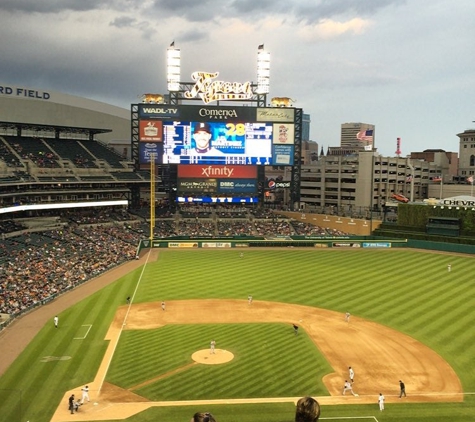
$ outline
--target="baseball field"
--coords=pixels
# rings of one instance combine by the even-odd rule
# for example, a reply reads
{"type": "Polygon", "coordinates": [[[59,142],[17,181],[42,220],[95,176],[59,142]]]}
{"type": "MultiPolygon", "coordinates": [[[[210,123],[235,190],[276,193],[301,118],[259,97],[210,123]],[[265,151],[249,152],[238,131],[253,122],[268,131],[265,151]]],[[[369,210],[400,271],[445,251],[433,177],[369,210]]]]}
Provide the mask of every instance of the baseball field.
{"type": "Polygon", "coordinates": [[[196,411],[210,411],[219,422],[293,421],[296,399],[306,395],[315,396],[322,405],[321,420],[468,422],[475,419],[474,318],[475,300],[474,257],[465,255],[454,255],[407,249],[381,250],[246,249],[242,257],[239,250],[155,250],[82,286],[18,320],[0,333],[0,352],[6,359],[0,368],[0,422],[101,421],[123,420],[136,422],[189,420],[196,411]],[[73,393],[80,399],[83,386],[88,385],[90,398],[74,415],[68,411],[68,397],[73,393]],[[350,365],[355,370],[354,395],[341,393],[350,365]],[[376,400],[380,392],[386,396],[386,409],[381,413],[376,400]],[[405,381],[407,397],[399,398],[399,379],[405,381]],[[210,353],[210,340],[216,340],[216,353],[210,353]],[[59,327],[55,329],[52,318],[59,315],[59,327]],[[8,358],[25,349],[8,365],[8,358]],[[345,321],[346,311],[351,313],[350,321],[345,321]],[[293,323],[299,326],[297,336],[293,329],[293,323]]]}

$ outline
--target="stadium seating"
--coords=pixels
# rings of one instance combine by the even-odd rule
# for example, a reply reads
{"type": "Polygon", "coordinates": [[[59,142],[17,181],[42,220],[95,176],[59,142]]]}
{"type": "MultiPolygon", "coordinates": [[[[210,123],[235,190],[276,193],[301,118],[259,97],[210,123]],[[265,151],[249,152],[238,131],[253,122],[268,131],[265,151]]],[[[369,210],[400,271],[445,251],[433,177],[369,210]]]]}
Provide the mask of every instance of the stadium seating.
{"type": "Polygon", "coordinates": [[[25,160],[29,159],[37,166],[41,168],[56,168],[60,167],[58,161],[59,157],[48,147],[44,140],[39,138],[21,137],[4,136],[5,140],[21,159],[25,160]]]}
{"type": "Polygon", "coordinates": [[[111,149],[104,144],[96,141],[81,141],[81,144],[95,157],[100,160],[104,160],[112,168],[124,168],[122,163],[124,160],[117,152],[111,149]]]}
{"type": "Polygon", "coordinates": [[[63,159],[67,159],[71,161],[76,167],[81,168],[96,168],[98,167],[95,161],[95,157],[88,152],[81,144],[78,140],[68,139],[61,139],[57,140],[53,139],[45,140],[45,141],[50,147],[53,150],[63,159]]]}

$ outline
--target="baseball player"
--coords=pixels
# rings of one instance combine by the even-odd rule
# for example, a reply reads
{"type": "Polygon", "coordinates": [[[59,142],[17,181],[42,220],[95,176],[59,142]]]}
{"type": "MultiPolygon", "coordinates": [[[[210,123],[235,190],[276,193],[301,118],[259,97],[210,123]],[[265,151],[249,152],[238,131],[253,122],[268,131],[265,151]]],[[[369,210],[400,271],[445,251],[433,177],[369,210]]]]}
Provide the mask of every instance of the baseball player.
{"type": "Polygon", "coordinates": [[[59,319],[58,316],[55,316],[54,319],[54,324],[55,328],[58,328],[59,319]]]}
{"type": "Polygon", "coordinates": [[[248,304],[251,305],[252,303],[253,298],[252,295],[249,295],[248,298],[248,304]]]}
{"type": "Polygon", "coordinates": [[[451,264],[448,264],[447,267],[447,271],[450,272],[451,272],[451,264]]]}
{"type": "Polygon", "coordinates": [[[215,340],[212,340],[210,343],[210,354],[215,354],[215,348],[216,344],[215,340]]]}
{"type": "Polygon", "coordinates": [[[401,380],[399,380],[400,389],[400,393],[399,398],[401,398],[404,394],[404,397],[406,397],[405,386],[404,382],[401,380]]]}
{"type": "Polygon", "coordinates": [[[381,393],[380,392],[378,399],[379,407],[380,411],[383,411],[384,409],[384,402],[385,398],[383,394],[381,393]]]}
{"type": "Polygon", "coordinates": [[[162,301],[161,306],[163,311],[165,311],[166,307],[165,303],[166,302],[162,301]]]}
{"type": "Polygon", "coordinates": [[[86,399],[89,403],[90,400],[88,392],[89,392],[89,388],[87,384],[86,386],[82,388],[82,396],[80,404],[83,405],[86,399]]]}
{"type": "Polygon", "coordinates": [[[295,335],[298,335],[298,331],[299,329],[298,325],[294,324],[293,323],[293,328],[295,335]]]}
{"type": "Polygon", "coordinates": [[[345,321],[348,322],[349,322],[350,318],[350,312],[347,311],[345,314],[345,321]]]}
{"type": "Polygon", "coordinates": [[[350,382],[353,383],[354,381],[354,371],[350,365],[349,370],[349,374],[350,382]]]}
{"type": "Polygon", "coordinates": [[[358,395],[353,391],[351,383],[346,380],[345,381],[344,386],[342,394],[345,395],[346,391],[350,391],[351,392],[353,396],[354,396],[358,395]]]}

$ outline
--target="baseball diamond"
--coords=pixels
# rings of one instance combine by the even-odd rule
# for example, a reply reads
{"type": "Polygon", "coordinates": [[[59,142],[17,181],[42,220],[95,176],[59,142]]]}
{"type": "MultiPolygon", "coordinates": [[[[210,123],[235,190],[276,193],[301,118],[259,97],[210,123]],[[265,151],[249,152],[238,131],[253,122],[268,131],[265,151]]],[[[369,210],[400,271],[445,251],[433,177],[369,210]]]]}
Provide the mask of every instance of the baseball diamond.
{"type": "MultiPolygon", "coordinates": [[[[295,385],[307,376],[320,373],[317,368],[299,366],[297,361],[314,362],[323,375],[312,388],[327,415],[351,415],[368,414],[369,409],[377,409],[377,397],[382,390],[386,398],[386,417],[391,409],[417,409],[422,405],[426,413],[447,405],[465,408],[473,401],[462,387],[467,381],[441,350],[436,350],[426,334],[416,335],[420,326],[436,332],[435,321],[411,325],[414,292],[427,292],[427,285],[416,281],[424,270],[445,279],[430,283],[433,292],[424,301],[417,297],[424,322],[431,318],[431,300],[437,300],[441,319],[451,312],[460,313],[451,304],[455,294],[466,286],[447,285],[448,271],[430,270],[437,263],[444,269],[444,255],[412,250],[376,250],[366,251],[274,249],[247,251],[244,261],[235,250],[220,251],[212,250],[174,251],[154,249],[144,252],[140,257],[78,288],[15,322],[1,334],[0,350],[8,362],[8,350],[4,345],[21,337],[28,342],[40,327],[40,336],[54,341],[55,330],[47,322],[60,313],[61,326],[57,331],[61,335],[63,327],[70,327],[70,333],[64,338],[75,338],[83,325],[92,324],[87,337],[72,344],[54,346],[55,353],[46,345],[37,351],[31,371],[32,378],[38,365],[70,365],[78,369],[67,383],[61,366],[49,367],[70,386],[61,390],[53,389],[57,405],[47,420],[56,422],[74,420],[94,421],[111,420],[147,421],[164,414],[173,421],[167,409],[172,408],[176,417],[204,408],[227,419],[225,412],[243,405],[280,412],[284,409],[291,415],[296,401],[301,395],[291,380],[275,378],[274,383],[288,384],[299,394],[277,395],[252,393],[254,386],[245,384],[246,376],[241,377],[242,388],[220,396],[203,394],[191,384],[187,384],[187,394],[172,400],[173,391],[160,392],[160,386],[180,385],[194,375],[208,383],[208,370],[231,381],[233,365],[242,365],[244,361],[268,355],[272,371],[280,365],[295,366],[295,385]],[[385,276],[392,283],[378,283],[377,277],[390,260],[404,258],[410,274],[399,277],[390,271],[385,276]],[[84,384],[89,386],[91,399],[73,417],[65,404],[72,393],[79,395],[84,384]],[[192,357],[201,353],[205,360],[211,338],[207,333],[221,333],[216,339],[217,363],[207,365],[192,357]],[[341,389],[350,365],[358,372],[354,388],[358,396],[341,396],[341,389]],[[270,263],[280,267],[248,280],[243,270],[261,268],[270,263]],[[218,286],[209,274],[219,275],[224,266],[244,275],[234,278],[228,274],[218,286]],[[95,364],[81,372],[77,352],[94,359],[95,364]],[[399,399],[399,378],[406,382],[408,398],[399,399]],[[90,319],[84,311],[90,301],[107,305],[95,306],[90,319]],[[72,356],[67,360],[59,359],[40,361],[43,356],[72,356]],[[102,352],[92,355],[87,352],[97,341],[102,352]],[[297,322],[300,328],[299,336],[294,336],[291,325],[297,322]],[[229,338],[237,339],[240,330],[244,337],[235,344],[227,343],[229,338]],[[308,278],[318,267],[318,277],[309,285],[308,278]],[[445,304],[441,301],[445,290],[452,290],[445,304]],[[156,371],[147,370],[147,359],[156,365],[156,371]],[[406,316],[391,311],[398,306],[405,310],[406,316]],[[343,314],[351,309],[351,321],[346,323],[343,314]],[[164,297],[168,305],[165,313],[159,305],[164,297]],[[129,292],[135,292],[129,305],[124,300],[129,292]],[[231,359],[219,363],[221,351],[231,359]],[[336,272],[342,280],[351,277],[351,283],[334,279],[336,272]],[[253,294],[252,307],[247,303],[250,290],[253,294]],[[412,288],[405,291],[403,284],[409,280],[412,288]],[[398,298],[391,294],[395,288],[401,290],[398,298]],[[167,365],[155,364],[164,359],[171,359],[167,365]],[[283,282],[293,273],[293,284],[283,282]],[[185,280],[193,267],[193,280],[185,280]],[[179,332],[183,341],[171,340],[179,332]],[[286,348],[274,352],[265,347],[286,348]],[[283,280],[267,286],[268,280],[283,280]],[[314,286],[314,294],[308,295],[310,285],[314,286]],[[108,311],[101,317],[98,307],[108,311]],[[362,413],[350,405],[361,405],[362,413]],[[104,320],[104,327],[99,328],[99,318],[104,320]],[[234,280],[242,280],[238,287],[234,280]]],[[[455,269],[463,271],[473,266],[473,257],[450,255],[455,269]]],[[[5,373],[7,380],[24,357],[20,357],[5,373]]],[[[415,419],[396,417],[388,420],[417,420],[417,411],[413,410],[415,419]]],[[[278,414],[271,413],[266,420],[280,420],[278,414]]],[[[450,327],[444,325],[447,335],[455,339],[450,327]]],[[[31,405],[25,413],[30,420],[33,411],[31,405]]],[[[262,419],[255,414],[248,421],[262,419]]],[[[462,328],[468,322],[461,318],[462,328]]],[[[463,313],[468,305],[460,305],[463,313]]]]}

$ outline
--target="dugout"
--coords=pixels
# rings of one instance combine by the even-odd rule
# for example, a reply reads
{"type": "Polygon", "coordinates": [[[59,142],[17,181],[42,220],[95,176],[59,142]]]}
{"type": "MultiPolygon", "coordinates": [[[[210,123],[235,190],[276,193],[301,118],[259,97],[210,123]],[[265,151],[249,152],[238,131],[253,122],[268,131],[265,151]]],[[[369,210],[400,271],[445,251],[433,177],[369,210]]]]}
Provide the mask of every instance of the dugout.
{"type": "Polygon", "coordinates": [[[449,236],[458,237],[460,234],[460,230],[461,222],[459,218],[443,217],[429,217],[428,221],[426,225],[426,233],[431,234],[449,236]]]}

